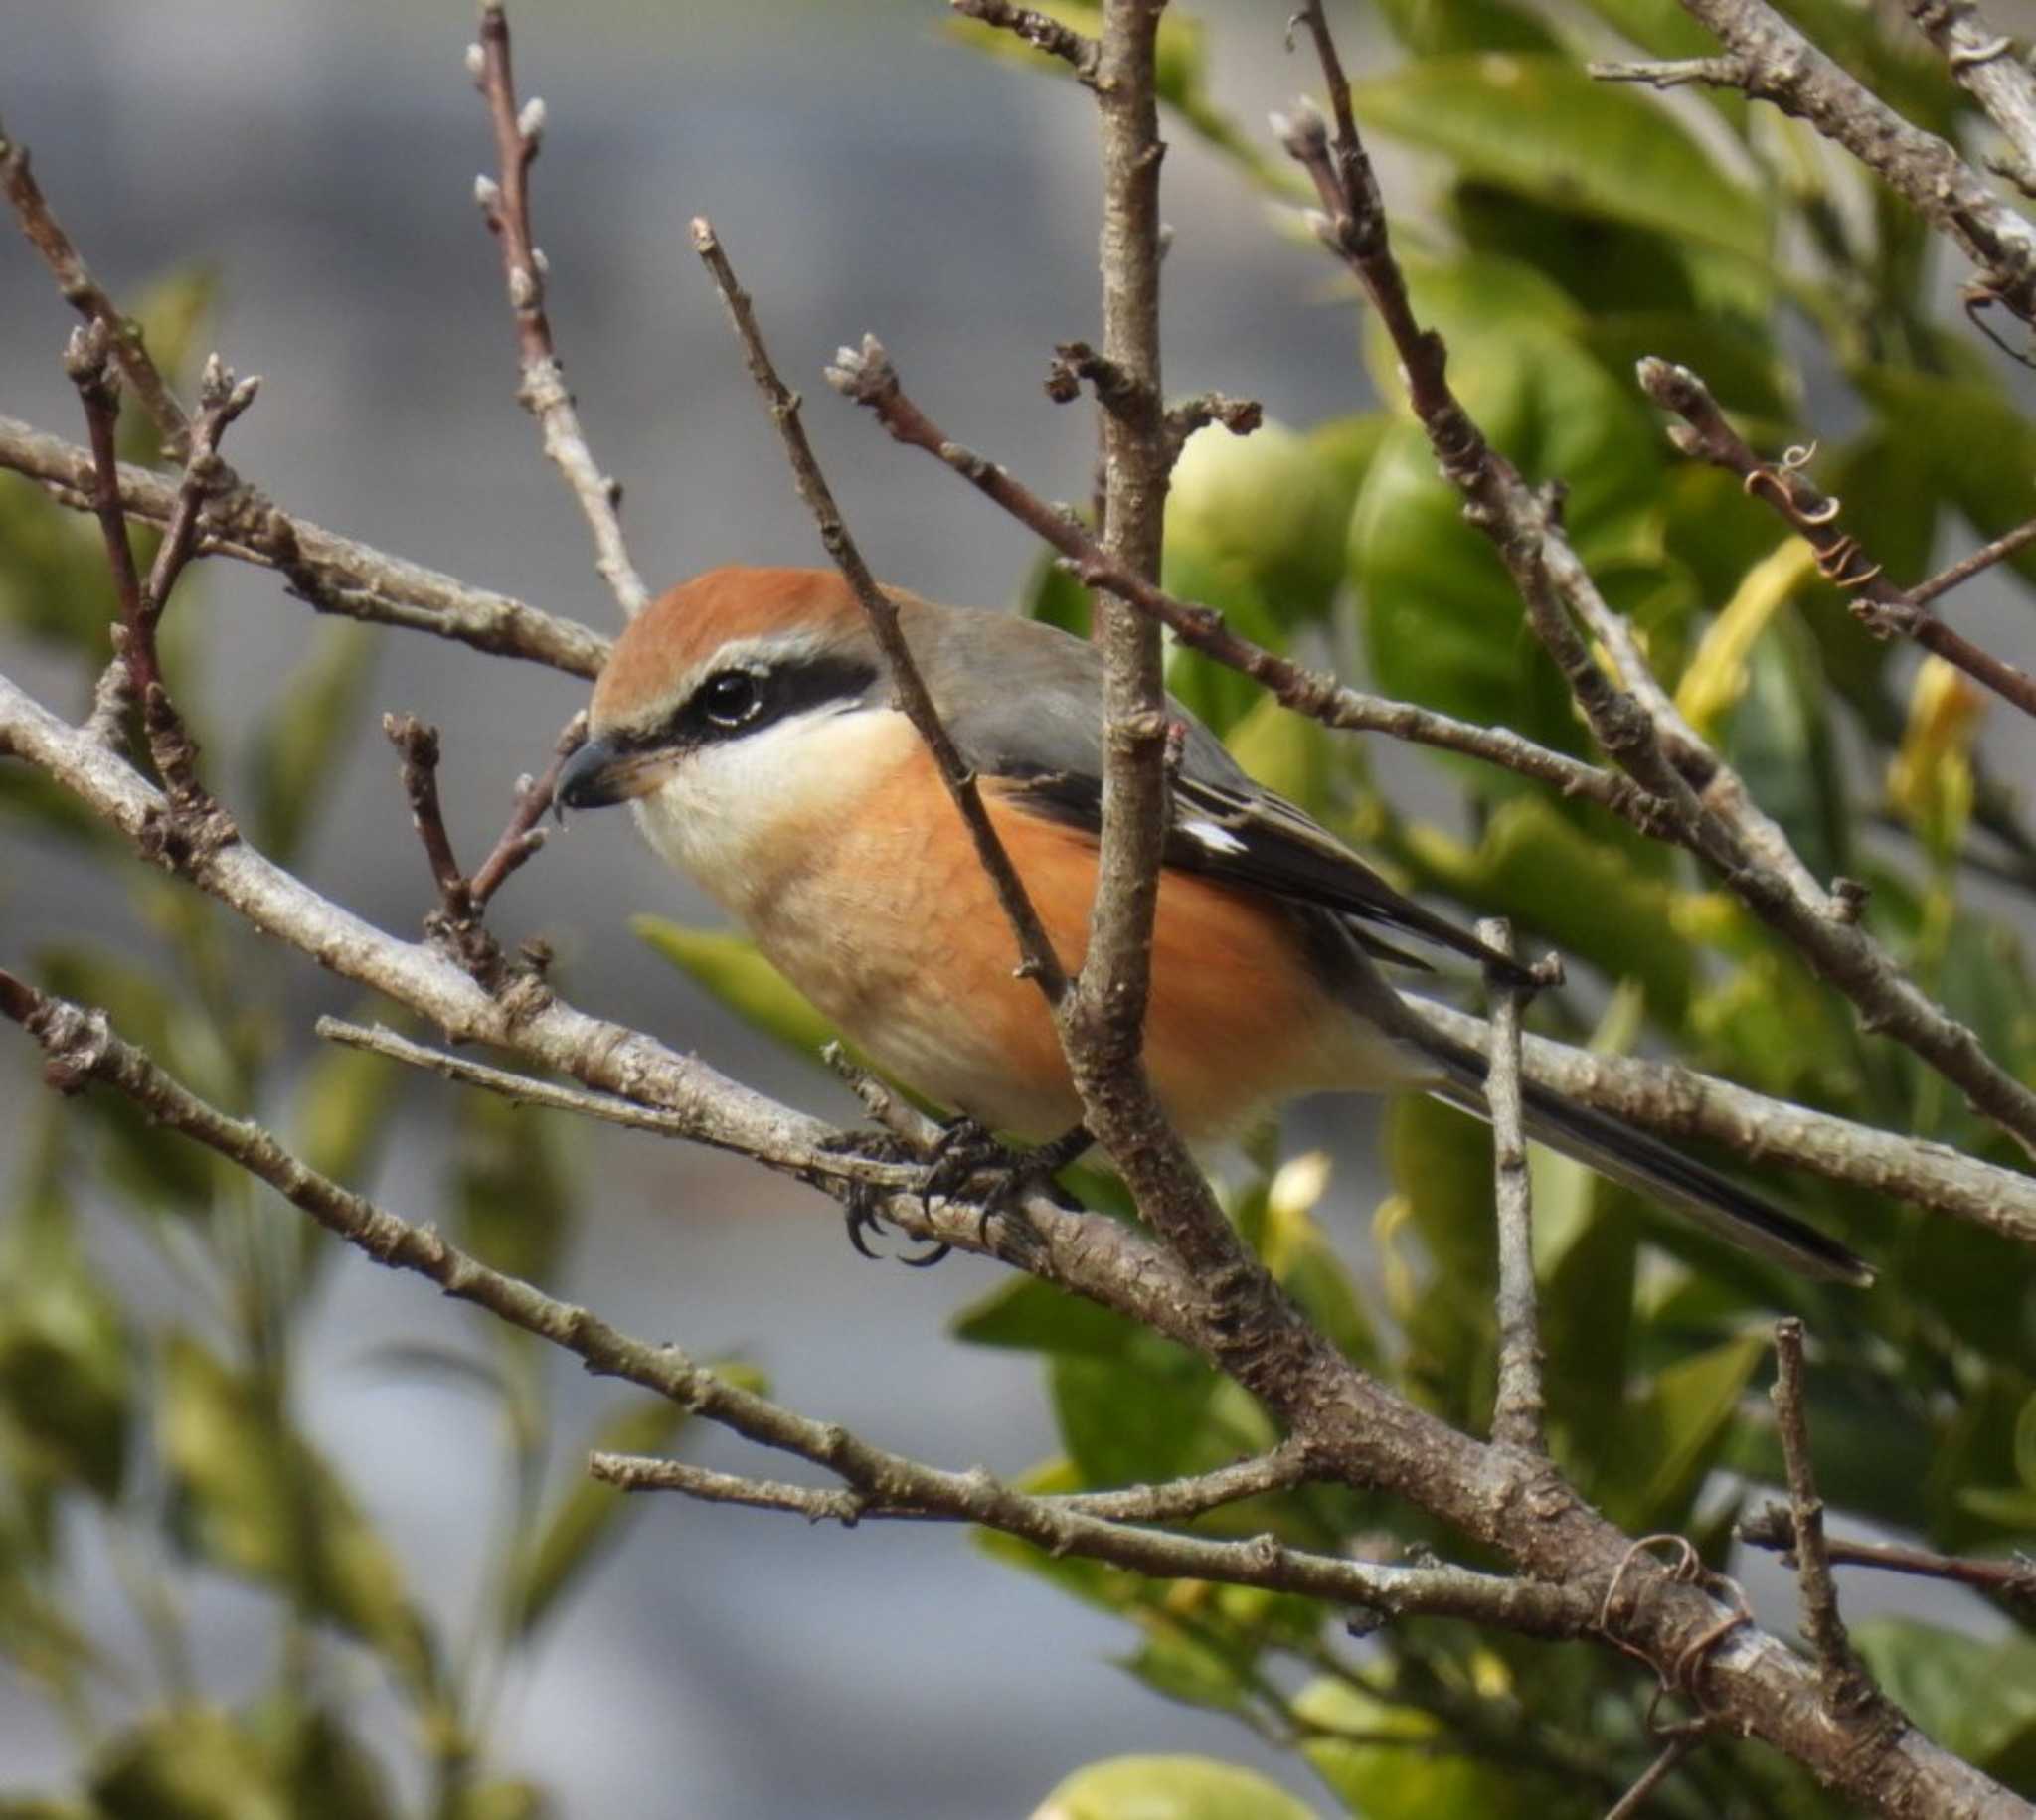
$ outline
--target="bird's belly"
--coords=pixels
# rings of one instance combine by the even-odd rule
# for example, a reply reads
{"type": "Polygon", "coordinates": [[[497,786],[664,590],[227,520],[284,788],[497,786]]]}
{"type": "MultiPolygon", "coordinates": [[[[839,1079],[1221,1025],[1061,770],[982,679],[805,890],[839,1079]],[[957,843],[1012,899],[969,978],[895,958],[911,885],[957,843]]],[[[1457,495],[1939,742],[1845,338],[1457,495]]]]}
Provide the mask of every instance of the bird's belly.
{"type": "MultiPolygon", "coordinates": [[[[935,1101],[1007,1133],[1044,1140],[1081,1122],[1082,1111],[1045,999],[1032,979],[1019,977],[1015,938],[968,843],[895,837],[867,826],[816,863],[785,877],[742,910],[763,951],[848,1038],[889,1074],[935,1101]]],[[[1144,1055],[1154,1086],[1182,1134],[1199,1141],[1229,1136],[1272,1104],[1301,1092],[1329,1087],[1377,1088],[1409,1077],[1406,1056],[1342,1005],[1308,965],[1289,912],[1264,897],[1171,871],[1161,879],[1144,1055]]],[[[997,818],[1064,966],[1078,969],[1086,948],[1096,849],[1084,836],[1008,812],[997,818]]]]}

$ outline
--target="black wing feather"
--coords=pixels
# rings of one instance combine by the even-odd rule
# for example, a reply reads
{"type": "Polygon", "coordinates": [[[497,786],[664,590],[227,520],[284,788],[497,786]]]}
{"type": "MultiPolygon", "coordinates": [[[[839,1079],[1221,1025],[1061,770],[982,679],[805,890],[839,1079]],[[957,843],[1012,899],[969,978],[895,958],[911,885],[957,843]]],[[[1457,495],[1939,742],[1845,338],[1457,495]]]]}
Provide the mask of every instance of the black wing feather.
{"type": "MultiPolygon", "coordinates": [[[[1183,775],[1175,779],[1173,816],[1164,857],[1168,865],[1330,910],[1358,924],[1350,932],[1375,956],[1429,971],[1429,964],[1372,933],[1378,924],[1411,934],[1498,969],[1517,985],[1535,983],[1525,967],[1398,892],[1321,825],[1279,796],[1248,786],[1183,775]]],[[[1101,827],[1101,784],[1098,778],[1065,772],[1042,772],[997,778],[1006,800],[1030,812],[1096,833],[1101,827]]]]}

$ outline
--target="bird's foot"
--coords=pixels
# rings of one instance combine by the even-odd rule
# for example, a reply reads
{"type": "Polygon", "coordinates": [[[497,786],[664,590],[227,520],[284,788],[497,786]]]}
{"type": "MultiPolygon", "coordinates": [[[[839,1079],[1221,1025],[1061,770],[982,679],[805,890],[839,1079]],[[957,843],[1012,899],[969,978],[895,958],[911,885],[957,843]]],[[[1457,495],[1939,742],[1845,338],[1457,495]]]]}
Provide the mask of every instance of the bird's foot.
{"type": "Polygon", "coordinates": [[[923,1206],[937,1198],[958,1199],[966,1192],[979,1199],[978,1239],[987,1243],[990,1222],[995,1218],[1020,1219],[1023,1199],[1030,1193],[1039,1193],[1070,1211],[1080,1211],[1081,1204],[1054,1179],[1060,1171],[1091,1147],[1093,1140],[1080,1125],[1046,1144],[1021,1148],[1004,1144],[979,1122],[962,1116],[949,1123],[935,1141],[926,1176],[918,1189],[923,1206]]]}
{"type": "MultiPolygon", "coordinates": [[[[935,1200],[973,1199],[979,1201],[978,1239],[987,1244],[992,1219],[1022,1222],[1022,1204],[1027,1194],[1040,1193],[1074,1212],[1081,1205],[1053,1178],[1092,1144],[1088,1133],[1079,1127],[1045,1145],[1023,1148],[1005,1145],[975,1119],[959,1118],[946,1125],[928,1151],[918,1151],[898,1137],[886,1134],[857,1133],[856,1152],[884,1160],[923,1162],[926,1168],[915,1194],[929,1214],[935,1200]]],[[[860,1256],[876,1258],[866,1240],[886,1227],[881,1211],[884,1194],[872,1185],[854,1184],[844,1204],[848,1239],[860,1256]]],[[[900,1259],[912,1267],[925,1268],[940,1261],[953,1247],[938,1241],[921,1252],[900,1259]]]]}
{"type": "MultiPolygon", "coordinates": [[[[843,1202],[847,1236],[852,1248],[861,1256],[876,1262],[880,1255],[867,1243],[868,1236],[886,1231],[887,1224],[881,1210],[890,1192],[870,1182],[850,1180],[843,1202]]],[[[827,1149],[852,1154],[873,1161],[917,1166],[925,1164],[925,1151],[894,1132],[847,1131],[822,1146],[827,1149]]],[[[952,1247],[936,1241],[921,1253],[900,1258],[911,1267],[927,1267],[939,1261],[952,1247]]]]}

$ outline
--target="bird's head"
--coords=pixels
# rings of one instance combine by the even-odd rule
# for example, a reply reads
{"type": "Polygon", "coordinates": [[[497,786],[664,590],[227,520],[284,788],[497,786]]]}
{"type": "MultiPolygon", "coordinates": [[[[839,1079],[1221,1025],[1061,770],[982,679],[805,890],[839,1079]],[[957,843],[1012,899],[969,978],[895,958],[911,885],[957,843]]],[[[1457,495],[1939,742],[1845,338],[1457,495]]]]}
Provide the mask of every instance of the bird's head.
{"type": "Polygon", "coordinates": [[[887,740],[889,682],[865,616],[839,576],[827,571],[731,567],[712,571],[668,591],[633,620],[617,641],[594,689],[587,742],[569,760],[559,780],[557,798],[564,808],[594,808],[631,800],[646,834],[663,855],[726,901],[759,864],[756,843],[781,837],[841,792],[868,739],[887,740]]]}

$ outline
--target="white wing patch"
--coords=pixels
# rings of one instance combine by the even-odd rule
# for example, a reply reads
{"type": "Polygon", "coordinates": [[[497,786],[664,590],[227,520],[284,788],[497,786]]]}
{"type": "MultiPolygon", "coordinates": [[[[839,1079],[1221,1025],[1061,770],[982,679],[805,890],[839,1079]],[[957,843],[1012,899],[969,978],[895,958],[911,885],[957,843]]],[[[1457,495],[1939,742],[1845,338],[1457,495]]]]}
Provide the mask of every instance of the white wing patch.
{"type": "Polygon", "coordinates": [[[1246,843],[1229,831],[1210,821],[1196,820],[1181,823],[1179,831],[1204,849],[1222,854],[1240,854],[1246,851],[1246,843]]]}

